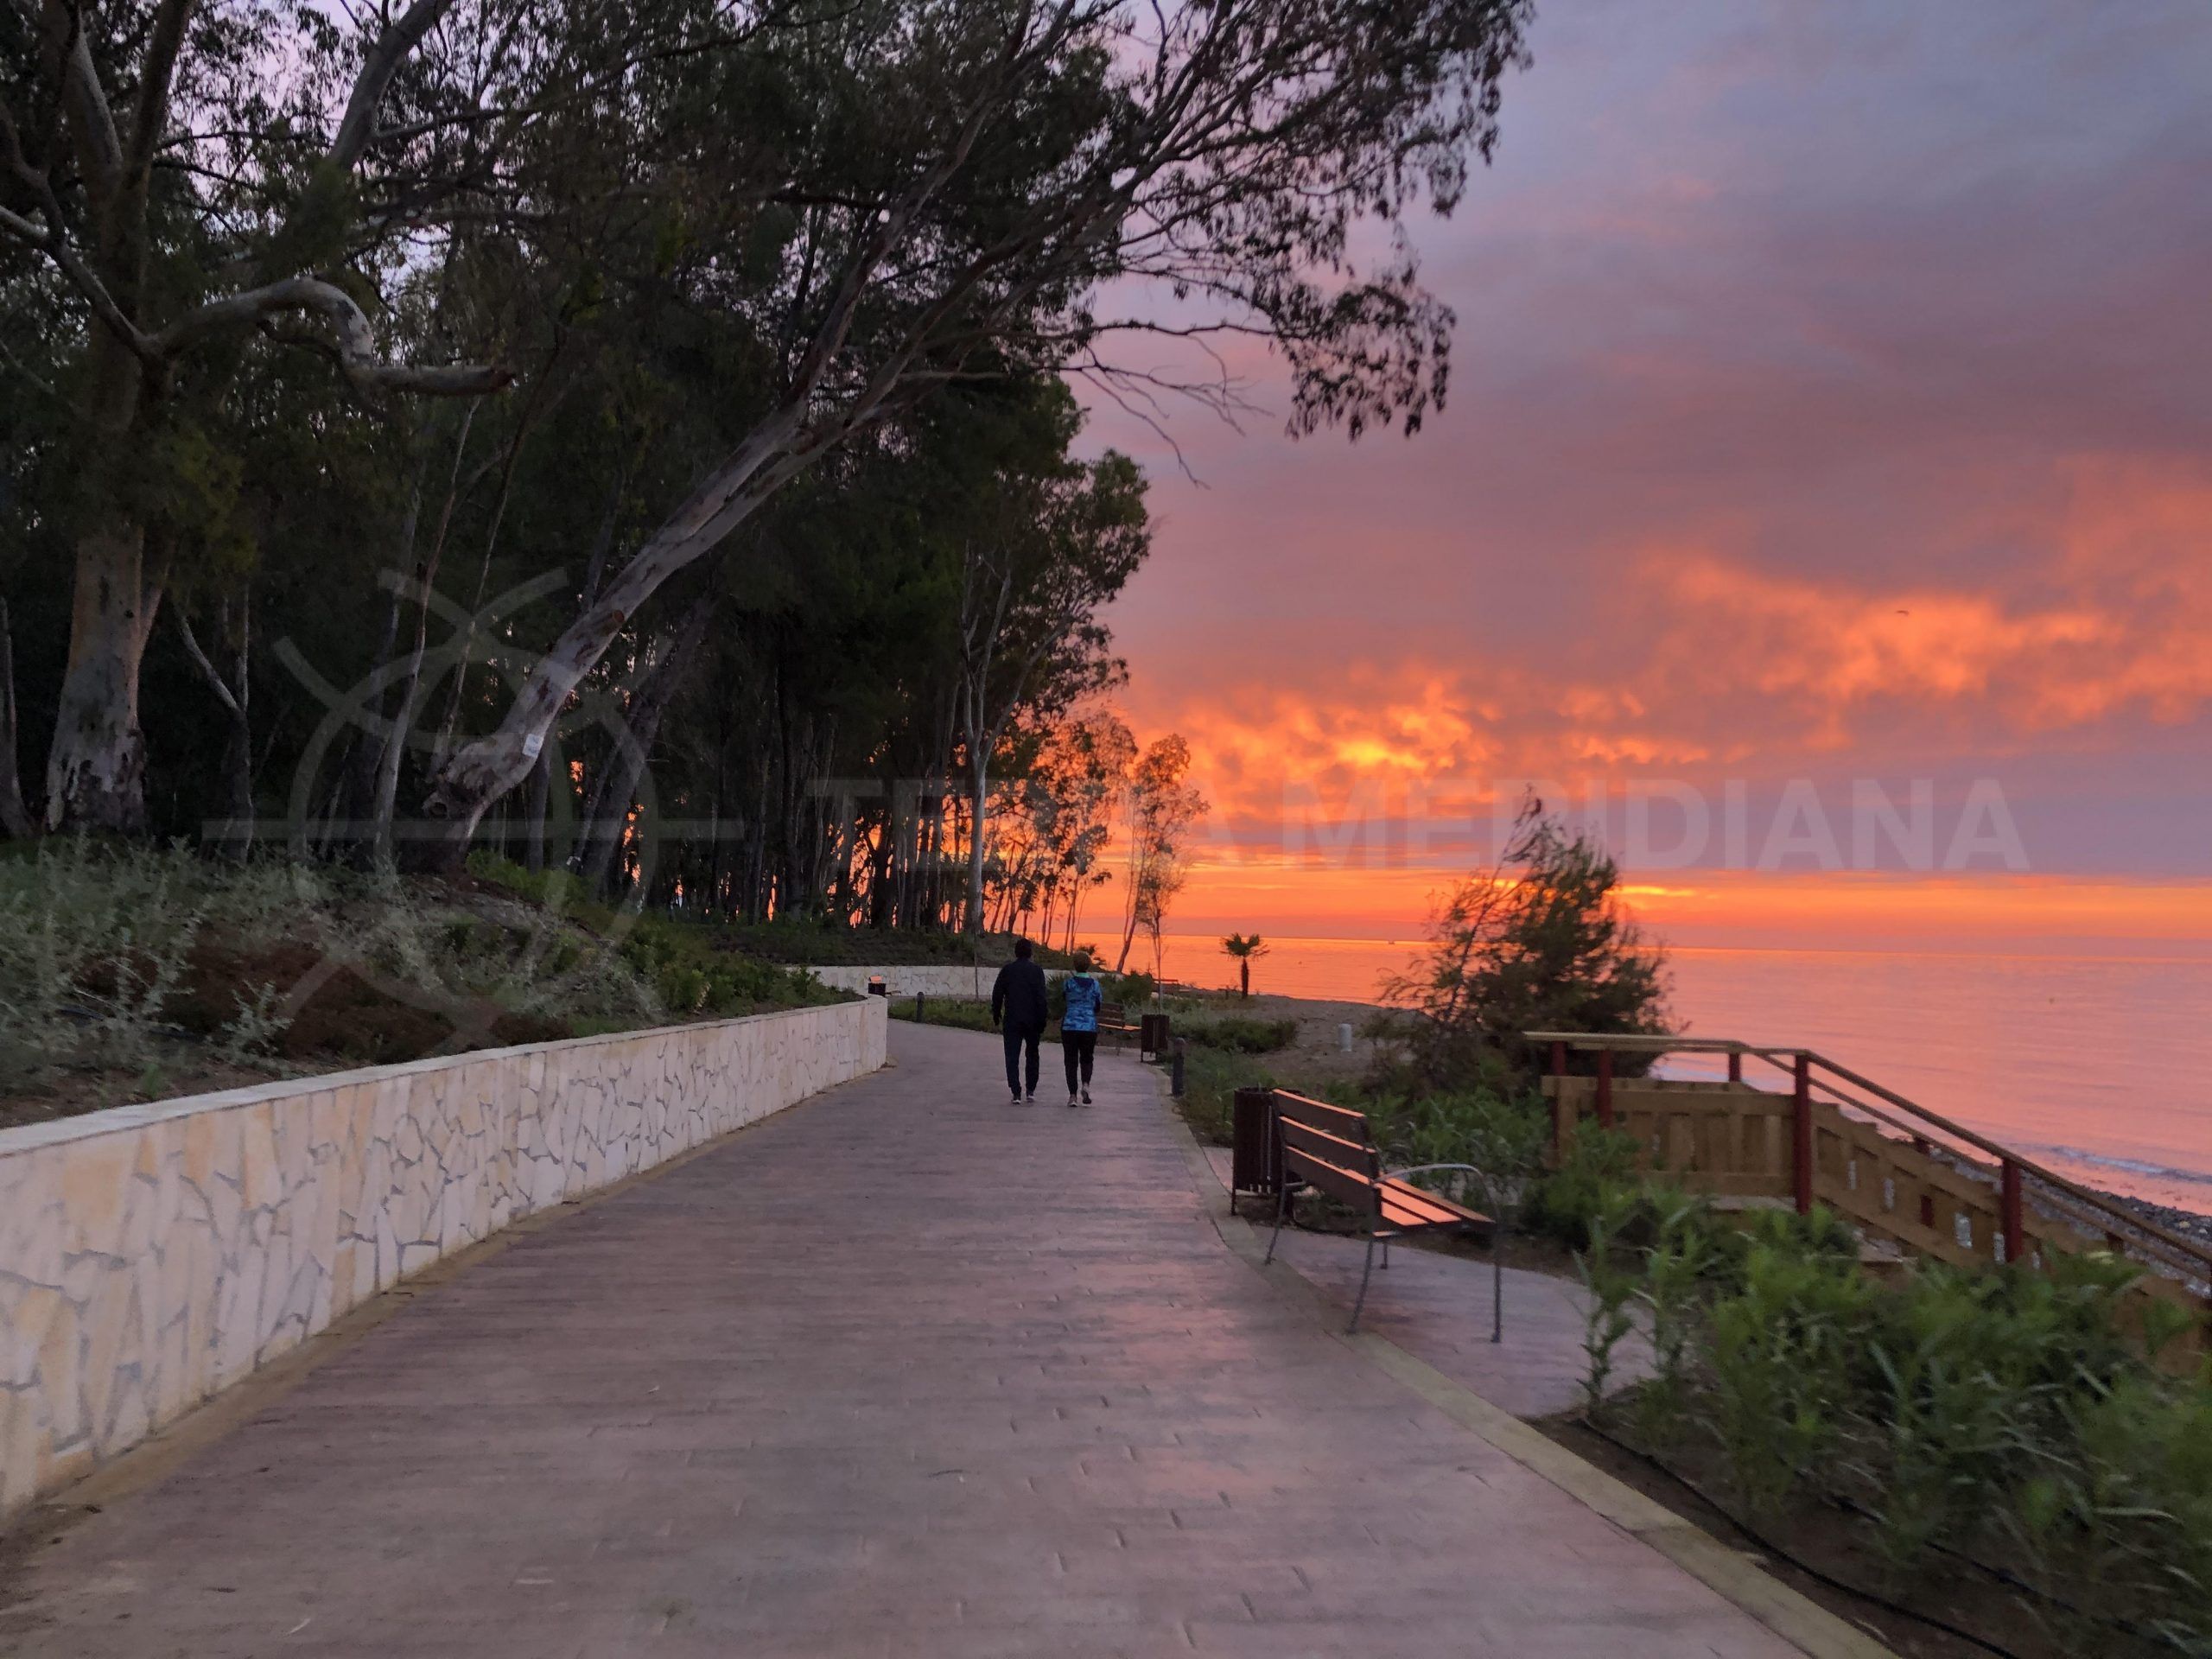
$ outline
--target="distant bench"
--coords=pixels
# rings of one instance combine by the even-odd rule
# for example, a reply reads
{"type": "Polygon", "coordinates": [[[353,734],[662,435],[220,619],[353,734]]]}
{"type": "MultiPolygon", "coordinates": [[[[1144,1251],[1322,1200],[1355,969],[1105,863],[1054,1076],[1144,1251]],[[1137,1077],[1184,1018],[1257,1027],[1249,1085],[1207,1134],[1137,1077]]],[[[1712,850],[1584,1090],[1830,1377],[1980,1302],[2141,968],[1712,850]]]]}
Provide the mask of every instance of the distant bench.
{"type": "Polygon", "coordinates": [[[1356,1332],[1379,1243],[1386,1269],[1390,1240],[1423,1234],[1480,1235],[1497,1243],[1493,1220],[1406,1182],[1406,1175],[1447,1170],[1480,1173],[1467,1165],[1434,1164],[1385,1172],[1365,1115],[1280,1090],[1273,1091],[1270,1109],[1271,1132],[1281,1157],[1276,1219],[1265,1260],[1271,1264],[1294,1187],[1311,1188],[1353,1208],[1363,1220],[1367,1245],[1365,1265],[1347,1331],[1356,1332]]]}
{"type": "Polygon", "coordinates": [[[1097,1031],[1103,1035],[1110,1034],[1115,1037],[1118,1047],[1128,1037],[1140,1033],[1141,1027],[1129,1019],[1126,1005],[1118,1001],[1105,1001],[1101,1003],[1098,1012],[1097,1031]]]}

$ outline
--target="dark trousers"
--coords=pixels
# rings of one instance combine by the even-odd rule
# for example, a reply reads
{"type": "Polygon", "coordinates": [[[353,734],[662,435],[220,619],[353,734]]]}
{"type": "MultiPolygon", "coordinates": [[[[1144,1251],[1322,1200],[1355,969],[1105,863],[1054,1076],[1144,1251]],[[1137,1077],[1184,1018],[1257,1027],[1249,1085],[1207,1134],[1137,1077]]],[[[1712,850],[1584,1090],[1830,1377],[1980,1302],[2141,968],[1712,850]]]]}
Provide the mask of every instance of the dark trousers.
{"type": "Polygon", "coordinates": [[[1010,1026],[1003,1031],[1007,1077],[1011,1092],[1033,1096],[1039,1081],[1041,1065],[1040,1052],[1041,1029],[1018,1029],[1010,1026]],[[1026,1048],[1026,1090],[1023,1084],[1021,1060],[1026,1048]]]}
{"type": "Polygon", "coordinates": [[[1097,1034],[1096,1031],[1064,1031],[1061,1034],[1064,1062],[1069,1094],[1072,1096],[1077,1093],[1078,1085],[1087,1088],[1092,1078],[1097,1034]]]}

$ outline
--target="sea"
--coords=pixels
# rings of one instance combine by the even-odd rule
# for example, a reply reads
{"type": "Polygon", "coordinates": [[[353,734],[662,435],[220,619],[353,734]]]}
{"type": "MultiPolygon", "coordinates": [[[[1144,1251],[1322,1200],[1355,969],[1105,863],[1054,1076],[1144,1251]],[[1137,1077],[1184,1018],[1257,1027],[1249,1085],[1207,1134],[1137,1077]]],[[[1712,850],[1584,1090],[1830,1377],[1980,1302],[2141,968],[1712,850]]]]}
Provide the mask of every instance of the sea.
{"type": "MultiPolygon", "coordinates": [[[[1676,1028],[1695,1035],[1810,1049],[2082,1183],[2202,1213],[2212,1212],[2212,959],[2126,956],[1675,947],[1670,950],[1676,1028]]],[[[1254,989],[1295,996],[1374,1001],[1381,977],[1415,961],[1421,941],[1274,937],[1254,968],[1254,989]]],[[[1215,936],[1165,935],[1163,967],[1169,976],[1202,984],[1233,983],[1234,969],[1215,936]]],[[[1697,1075],[1698,1061],[1673,1065],[1676,1075],[1697,1075]]]]}

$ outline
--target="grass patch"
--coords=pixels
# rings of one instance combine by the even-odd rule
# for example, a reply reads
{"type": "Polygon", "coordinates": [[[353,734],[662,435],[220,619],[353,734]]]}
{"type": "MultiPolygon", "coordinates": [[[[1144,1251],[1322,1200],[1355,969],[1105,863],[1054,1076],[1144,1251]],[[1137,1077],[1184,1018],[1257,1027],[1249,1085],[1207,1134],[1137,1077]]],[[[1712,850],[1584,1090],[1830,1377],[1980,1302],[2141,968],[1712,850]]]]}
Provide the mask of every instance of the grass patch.
{"type": "Polygon", "coordinates": [[[1175,1023],[1174,1034],[1184,1038],[1193,1046],[1256,1054],[1277,1052],[1292,1045],[1299,1035],[1299,1022],[1294,1018],[1267,1020],[1245,1015],[1175,1023]]]}

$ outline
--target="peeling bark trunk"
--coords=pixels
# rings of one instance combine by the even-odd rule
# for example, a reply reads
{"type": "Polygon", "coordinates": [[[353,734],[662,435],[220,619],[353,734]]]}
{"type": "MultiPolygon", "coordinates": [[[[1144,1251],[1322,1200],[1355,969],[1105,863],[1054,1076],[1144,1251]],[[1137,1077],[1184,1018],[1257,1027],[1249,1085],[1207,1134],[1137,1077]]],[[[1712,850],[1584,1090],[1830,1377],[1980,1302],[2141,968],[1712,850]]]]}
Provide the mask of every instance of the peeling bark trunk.
{"type": "Polygon", "coordinates": [[[147,638],[162,597],[158,583],[146,580],[143,526],[116,514],[89,529],[79,540],[68,664],[62,682],[47,780],[47,828],[50,830],[82,830],[137,836],[147,828],[143,790],[144,743],[137,716],[140,676],[147,638]]]}

